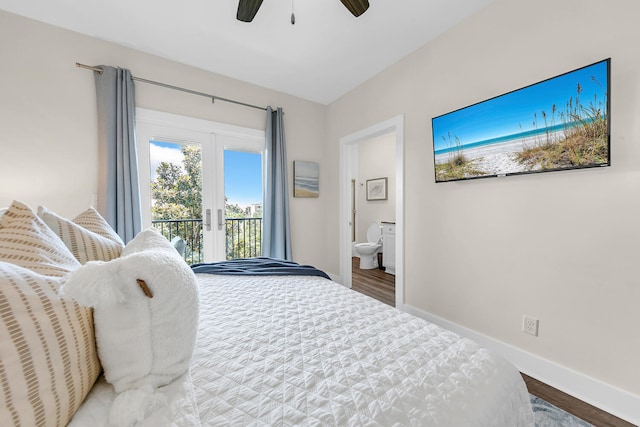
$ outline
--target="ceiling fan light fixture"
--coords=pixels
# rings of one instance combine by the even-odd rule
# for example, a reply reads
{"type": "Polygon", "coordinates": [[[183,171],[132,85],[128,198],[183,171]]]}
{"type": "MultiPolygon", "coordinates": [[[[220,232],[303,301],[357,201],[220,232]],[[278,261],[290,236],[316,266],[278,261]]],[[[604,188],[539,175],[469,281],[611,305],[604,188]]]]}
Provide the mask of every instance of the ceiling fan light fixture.
{"type": "MultiPolygon", "coordinates": [[[[244,22],[252,22],[262,4],[263,0],[238,0],[238,7],[236,16],[237,20],[244,22]]],[[[369,0],[340,0],[345,7],[356,17],[358,17],[368,10],[369,6],[369,0]]],[[[295,24],[295,14],[293,8],[293,0],[292,1],[291,25],[295,24]]]]}
{"type": "Polygon", "coordinates": [[[239,0],[236,18],[240,21],[245,22],[252,22],[259,9],[261,5],[263,0],[239,0]]]}
{"type": "Polygon", "coordinates": [[[292,7],[291,20],[291,24],[294,25],[295,25],[295,19],[294,4],[294,0],[292,0],[292,7]]]}
{"type": "Polygon", "coordinates": [[[340,0],[347,9],[356,17],[358,17],[364,13],[369,7],[369,0],[340,0]]]}

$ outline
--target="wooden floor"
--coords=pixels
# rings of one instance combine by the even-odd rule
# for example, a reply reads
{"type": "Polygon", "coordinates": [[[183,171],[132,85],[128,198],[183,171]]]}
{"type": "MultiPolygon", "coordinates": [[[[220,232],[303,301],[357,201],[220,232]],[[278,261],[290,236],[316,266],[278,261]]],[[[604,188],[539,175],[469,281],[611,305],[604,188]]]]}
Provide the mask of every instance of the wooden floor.
{"type": "Polygon", "coordinates": [[[395,276],[384,272],[383,270],[377,268],[373,269],[363,270],[359,269],[359,257],[352,257],[352,289],[376,299],[395,308],[395,276]]]}
{"type": "MultiPolygon", "coordinates": [[[[629,423],[558,390],[522,373],[522,375],[530,393],[598,427],[635,427],[629,423]]],[[[391,306],[395,306],[395,276],[386,273],[381,269],[359,270],[359,257],[352,257],[352,289],[374,298],[391,306]]]]}
{"type": "Polygon", "coordinates": [[[524,380],[530,393],[564,410],[597,427],[634,427],[634,425],[612,415],[600,409],[590,405],[567,394],[524,374],[522,374],[524,380]]]}

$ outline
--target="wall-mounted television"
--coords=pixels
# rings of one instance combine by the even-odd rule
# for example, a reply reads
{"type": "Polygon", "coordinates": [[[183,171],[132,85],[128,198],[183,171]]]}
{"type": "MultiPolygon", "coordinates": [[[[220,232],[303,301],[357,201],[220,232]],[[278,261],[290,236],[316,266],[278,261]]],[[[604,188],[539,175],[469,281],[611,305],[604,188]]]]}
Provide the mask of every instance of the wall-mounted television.
{"type": "Polygon", "coordinates": [[[432,119],[435,177],[436,182],[442,182],[573,169],[610,166],[610,58],[457,110],[432,119]]]}

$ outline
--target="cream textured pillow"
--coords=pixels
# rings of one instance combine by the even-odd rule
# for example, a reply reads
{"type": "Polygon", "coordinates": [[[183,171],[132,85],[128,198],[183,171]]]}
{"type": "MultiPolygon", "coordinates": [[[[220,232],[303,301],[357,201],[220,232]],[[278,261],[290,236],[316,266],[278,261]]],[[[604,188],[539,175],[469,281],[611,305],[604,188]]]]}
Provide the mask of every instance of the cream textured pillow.
{"type": "Polygon", "coordinates": [[[122,251],[121,256],[127,256],[139,252],[147,250],[160,250],[169,252],[175,255],[180,255],[174,246],[161,234],[155,228],[151,227],[138,233],[131,241],[127,243],[125,247],[122,251]]]}
{"type": "Polygon", "coordinates": [[[184,374],[188,370],[195,343],[199,311],[196,277],[190,268],[166,239],[155,231],[149,229],[142,232],[126,246],[131,250],[136,247],[141,250],[108,262],[89,262],[68,276],[67,280],[60,290],[61,295],[75,300],[82,305],[94,308],[95,328],[99,357],[103,367],[106,380],[113,385],[118,394],[111,408],[110,419],[112,424],[132,425],[141,421],[166,399],[157,388],[167,384],[184,374]]]}
{"type": "MultiPolygon", "coordinates": [[[[106,237],[82,226],[76,223],[76,218],[72,221],[62,217],[42,206],[38,207],[38,215],[62,240],[70,251],[82,265],[89,261],[109,261],[119,257],[124,245],[121,240],[118,241],[113,238],[99,222],[89,220],[82,222],[89,225],[93,228],[111,237],[106,237]]],[[[110,228],[107,223],[103,220],[105,225],[110,228]]],[[[113,233],[118,240],[120,238],[113,233]]],[[[82,219],[87,219],[85,215],[82,219]]]]}
{"type": "Polygon", "coordinates": [[[68,272],[79,267],[79,263],[56,234],[26,205],[15,200],[0,219],[0,260],[21,266],[34,271],[43,275],[59,277],[63,276],[68,272]]]}
{"type": "Polygon", "coordinates": [[[122,239],[120,237],[100,214],[92,207],[91,207],[77,216],[72,221],[84,228],[124,246],[122,239]]]}
{"type": "Polygon", "coordinates": [[[20,425],[25,426],[66,426],[69,421],[91,388],[101,370],[96,351],[92,314],[91,310],[80,306],[72,301],[62,301],[56,293],[63,279],[56,277],[47,277],[13,264],[0,261],[0,426],[20,425]]]}

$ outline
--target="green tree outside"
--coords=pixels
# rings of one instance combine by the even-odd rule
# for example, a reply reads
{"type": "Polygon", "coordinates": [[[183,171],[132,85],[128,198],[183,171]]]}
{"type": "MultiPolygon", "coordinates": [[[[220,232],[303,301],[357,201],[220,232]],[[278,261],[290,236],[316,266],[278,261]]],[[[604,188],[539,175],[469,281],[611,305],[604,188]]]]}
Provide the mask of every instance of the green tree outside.
{"type": "MultiPolygon", "coordinates": [[[[155,226],[161,231],[166,238],[170,239],[177,235],[185,239],[188,243],[185,257],[189,263],[201,262],[203,257],[202,250],[203,231],[202,226],[202,188],[201,151],[197,146],[189,145],[183,145],[181,149],[183,156],[182,165],[166,162],[161,162],[156,169],[157,177],[151,184],[152,207],[151,212],[153,221],[166,220],[186,220],[163,227],[161,222],[156,222],[155,226]]],[[[228,259],[247,258],[261,255],[262,220],[259,216],[254,215],[255,220],[235,221],[231,219],[244,219],[252,216],[236,204],[230,204],[225,196],[226,253],[228,259]]]]}

